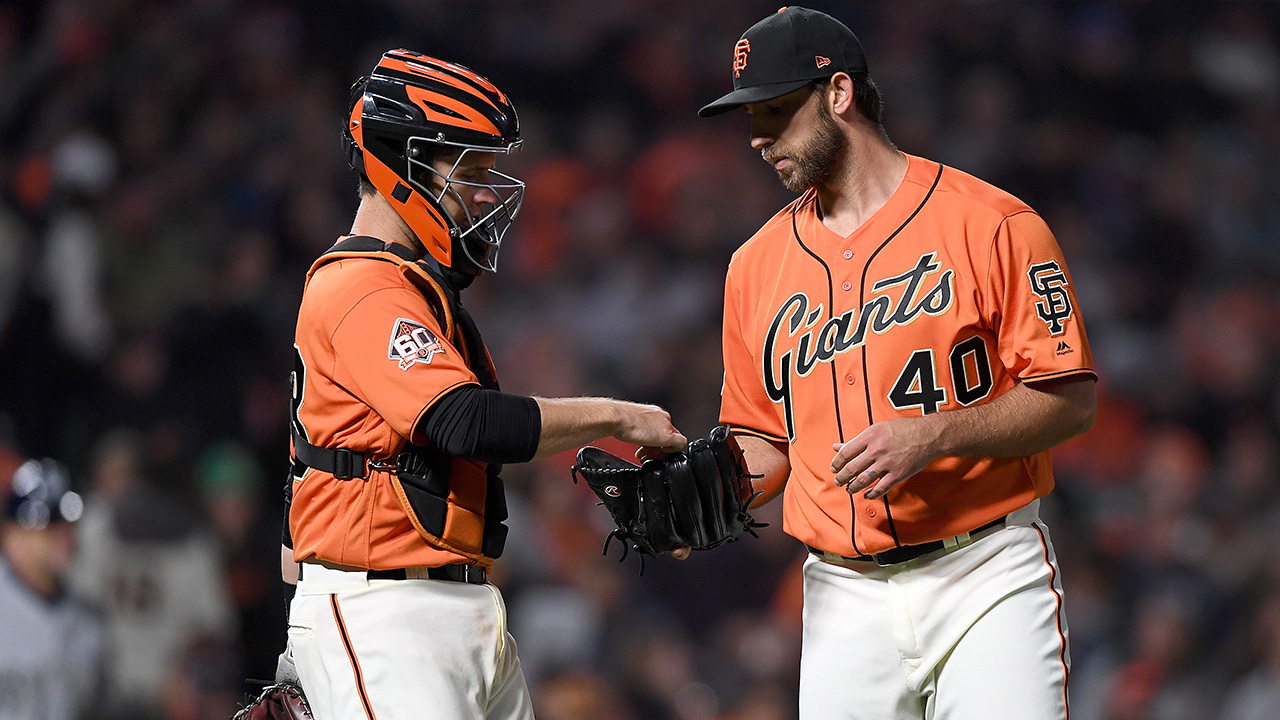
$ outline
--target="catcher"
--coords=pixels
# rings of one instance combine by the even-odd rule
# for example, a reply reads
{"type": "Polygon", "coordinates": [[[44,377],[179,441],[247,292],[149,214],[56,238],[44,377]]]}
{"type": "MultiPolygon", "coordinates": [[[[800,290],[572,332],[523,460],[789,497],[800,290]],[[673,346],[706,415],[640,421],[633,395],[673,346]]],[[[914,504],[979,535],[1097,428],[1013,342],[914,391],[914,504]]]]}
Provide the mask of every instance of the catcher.
{"type": "MultiPolygon", "coordinates": [[[[282,571],[301,571],[290,607],[288,653],[315,718],[532,720],[532,702],[507,625],[503,595],[487,581],[489,570],[505,549],[507,531],[502,465],[553,455],[606,436],[668,452],[688,444],[661,408],[605,398],[539,398],[503,392],[479,329],[462,296],[478,277],[496,273],[500,246],[523,200],[524,183],[497,170],[498,161],[520,147],[519,125],[511,100],[489,80],[458,64],[406,50],[391,50],[352,88],[343,137],[349,163],[360,175],[360,203],[349,234],[314,262],[307,278],[297,321],[291,409],[292,440],[290,498],[282,571]]],[[[266,698],[272,718],[297,697],[280,688],[266,698]]]]}

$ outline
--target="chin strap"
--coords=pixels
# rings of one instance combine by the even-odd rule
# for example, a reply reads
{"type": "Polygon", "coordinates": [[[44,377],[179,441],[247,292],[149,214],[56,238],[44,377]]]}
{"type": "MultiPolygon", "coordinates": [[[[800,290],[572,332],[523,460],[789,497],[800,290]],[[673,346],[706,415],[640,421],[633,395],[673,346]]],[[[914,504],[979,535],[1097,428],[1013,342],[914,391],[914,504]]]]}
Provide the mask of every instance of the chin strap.
{"type": "MultiPolygon", "coordinates": [[[[469,287],[474,281],[478,277],[479,271],[469,273],[451,268],[440,268],[440,273],[456,293],[469,287]]],[[[471,262],[466,261],[468,265],[471,262]]]]}

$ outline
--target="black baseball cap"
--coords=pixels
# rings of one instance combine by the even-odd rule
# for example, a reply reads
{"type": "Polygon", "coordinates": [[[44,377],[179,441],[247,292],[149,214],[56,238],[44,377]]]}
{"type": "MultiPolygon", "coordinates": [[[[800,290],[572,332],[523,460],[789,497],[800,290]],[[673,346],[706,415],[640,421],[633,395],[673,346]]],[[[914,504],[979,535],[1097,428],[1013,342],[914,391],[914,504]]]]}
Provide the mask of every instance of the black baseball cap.
{"type": "Polygon", "coordinates": [[[822,12],[790,5],[761,20],[746,31],[735,46],[733,60],[734,90],[699,110],[699,117],[710,117],[747,104],[776,98],[798,89],[813,81],[825,79],[842,70],[851,75],[866,74],[868,70],[862,46],[851,30],[840,21],[822,12]]]}

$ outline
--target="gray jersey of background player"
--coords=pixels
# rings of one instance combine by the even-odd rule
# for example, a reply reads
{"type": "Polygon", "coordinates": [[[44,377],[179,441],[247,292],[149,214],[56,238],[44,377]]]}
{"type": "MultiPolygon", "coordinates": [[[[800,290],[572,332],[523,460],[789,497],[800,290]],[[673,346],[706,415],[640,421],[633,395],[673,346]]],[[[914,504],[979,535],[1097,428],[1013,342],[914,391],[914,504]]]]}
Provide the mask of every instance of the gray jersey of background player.
{"type": "Polygon", "coordinates": [[[90,717],[99,685],[102,632],[100,624],[88,607],[66,591],[63,580],[74,556],[74,524],[84,509],[78,494],[70,492],[65,472],[52,460],[29,460],[20,465],[6,484],[4,515],[0,523],[0,720],[65,720],[90,717]]]}

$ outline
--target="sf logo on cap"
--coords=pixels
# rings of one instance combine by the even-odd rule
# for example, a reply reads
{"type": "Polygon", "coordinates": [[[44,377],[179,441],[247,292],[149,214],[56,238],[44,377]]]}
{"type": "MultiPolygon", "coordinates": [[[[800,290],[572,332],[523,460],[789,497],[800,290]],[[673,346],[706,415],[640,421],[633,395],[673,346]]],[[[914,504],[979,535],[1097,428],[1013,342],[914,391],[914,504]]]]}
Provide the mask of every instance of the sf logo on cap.
{"type": "Polygon", "coordinates": [[[750,42],[745,38],[739,40],[734,49],[734,59],[733,66],[735,78],[740,77],[740,72],[747,66],[747,55],[750,50],[750,42]]]}

